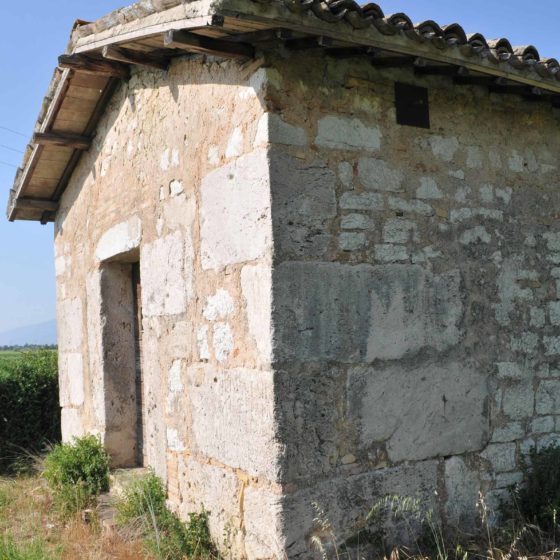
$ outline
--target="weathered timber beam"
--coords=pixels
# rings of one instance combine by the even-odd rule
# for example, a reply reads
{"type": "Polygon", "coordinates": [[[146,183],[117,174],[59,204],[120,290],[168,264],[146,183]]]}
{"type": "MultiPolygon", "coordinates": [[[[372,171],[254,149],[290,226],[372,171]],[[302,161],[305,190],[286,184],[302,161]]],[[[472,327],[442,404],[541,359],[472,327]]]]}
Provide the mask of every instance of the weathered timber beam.
{"type": "Polygon", "coordinates": [[[146,53],[129,49],[119,47],[105,46],[102,51],[103,57],[106,59],[123,63],[138,65],[161,70],[167,70],[169,66],[169,60],[146,53]]]}
{"type": "Polygon", "coordinates": [[[371,64],[376,67],[383,68],[397,68],[409,66],[413,65],[417,57],[409,56],[400,56],[376,56],[371,59],[371,64]]]}
{"type": "Polygon", "coordinates": [[[439,65],[425,64],[427,65],[415,66],[414,70],[416,75],[423,76],[431,75],[448,76],[466,76],[470,73],[465,67],[452,65],[439,65]]]}
{"type": "Polygon", "coordinates": [[[456,85],[482,86],[503,85],[508,81],[504,78],[498,77],[499,78],[488,76],[456,76],[453,79],[456,85]]]}
{"type": "Polygon", "coordinates": [[[33,135],[32,143],[39,145],[53,145],[67,147],[83,151],[88,150],[91,144],[91,138],[73,134],[49,132],[42,133],[38,132],[33,135]]]}
{"type": "Polygon", "coordinates": [[[334,45],[334,41],[331,38],[323,36],[310,36],[292,40],[285,43],[287,47],[292,50],[305,50],[318,48],[331,47],[334,45]]]}
{"type": "Polygon", "coordinates": [[[362,48],[358,47],[335,47],[325,49],[326,54],[332,57],[341,59],[350,58],[357,56],[364,55],[371,55],[374,49],[367,47],[362,48]]]}
{"type": "Polygon", "coordinates": [[[505,84],[506,85],[498,84],[494,84],[489,86],[489,90],[491,93],[506,94],[515,94],[531,96],[539,96],[539,97],[543,94],[542,90],[536,87],[532,87],[523,85],[505,84]]]}
{"type": "Polygon", "coordinates": [[[185,31],[170,30],[164,36],[164,47],[181,49],[192,53],[209,54],[226,58],[254,58],[254,48],[250,45],[243,43],[235,43],[227,40],[208,37],[185,31]]]}
{"type": "Polygon", "coordinates": [[[16,210],[39,210],[53,212],[58,209],[58,203],[51,200],[43,199],[24,198],[16,199],[15,206],[16,210]]]}
{"type": "Polygon", "coordinates": [[[291,30],[282,28],[277,28],[273,29],[267,29],[235,34],[224,37],[221,38],[231,42],[253,44],[261,42],[276,41],[285,41],[293,38],[293,33],[291,30]]]}
{"type": "Polygon", "coordinates": [[[58,63],[60,68],[67,68],[75,71],[125,79],[130,76],[130,71],[129,67],[120,63],[106,60],[95,59],[79,54],[59,56],[58,63]]]}

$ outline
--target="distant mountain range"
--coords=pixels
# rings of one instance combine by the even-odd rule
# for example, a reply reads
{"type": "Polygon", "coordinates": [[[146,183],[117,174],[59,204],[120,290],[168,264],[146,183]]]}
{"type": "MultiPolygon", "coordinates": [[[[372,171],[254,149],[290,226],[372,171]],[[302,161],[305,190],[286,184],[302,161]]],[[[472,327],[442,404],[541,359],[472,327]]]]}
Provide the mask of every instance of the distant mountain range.
{"type": "Polygon", "coordinates": [[[57,328],[56,321],[52,320],[41,324],[27,326],[0,333],[0,346],[14,346],[37,345],[53,345],[57,343],[57,328]]]}

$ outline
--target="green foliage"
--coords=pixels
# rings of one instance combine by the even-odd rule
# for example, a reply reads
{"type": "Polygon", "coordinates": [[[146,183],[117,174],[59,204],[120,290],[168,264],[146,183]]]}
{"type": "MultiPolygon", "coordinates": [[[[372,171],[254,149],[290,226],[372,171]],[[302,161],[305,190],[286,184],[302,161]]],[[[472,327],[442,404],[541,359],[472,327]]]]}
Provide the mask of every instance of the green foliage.
{"type": "Polygon", "coordinates": [[[110,458],[97,437],[91,435],[76,439],[72,444],[57,444],[47,456],[44,465],[44,476],[53,492],[56,503],[62,513],[68,515],[79,511],[93,503],[98,495],[109,490],[109,466],[110,458]]]}
{"type": "Polygon", "coordinates": [[[40,350],[16,354],[9,353],[2,359],[0,353],[0,472],[12,472],[20,466],[23,453],[31,454],[40,451],[46,443],[53,443],[60,440],[60,413],[58,395],[57,352],[50,350],[40,350]]]}
{"type": "Polygon", "coordinates": [[[24,544],[16,544],[12,539],[4,537],[0,537],[0,560],[54,560],[54,556],[47,552],[45,545],[41,540],[33,540],[24,544]]]}
{"type": "Polygon", "coordinates": [[[524,464],[524,480],[522,486],[514,491],[514,502],[523,518],[528,521],[535,524],[545,531],[556,531],[557,518],[560,513],[560,448],[555,444],[537,451],[534,447],[530,452],[528,459],[524,464]]]}
{"type": "Polygon", "coordinates": [[[190,514],[188,522],[184,523],[166,507],[166,494],[162,481],[151,471],[144,477],[133,482],[125,492],[122,498],[117,504],[117,520],[119,525],[124,528],[131,528],[141,534],[156,557],[162,560],[179,560],[185,557],[194,558],[207,558],[213,555],[214,549],[208,527],[208,514],[204,512],[197,514],[190,514]]]}

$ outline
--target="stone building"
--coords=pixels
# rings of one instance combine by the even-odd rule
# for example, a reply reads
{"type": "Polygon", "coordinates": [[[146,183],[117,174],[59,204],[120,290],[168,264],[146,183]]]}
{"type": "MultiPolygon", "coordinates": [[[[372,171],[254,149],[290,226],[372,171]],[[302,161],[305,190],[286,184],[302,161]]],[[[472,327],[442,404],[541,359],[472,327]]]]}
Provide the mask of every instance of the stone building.
{"type": "Polygon", "coordinates": [[[492,506],[520,476],[520,461],[529,448],[556,442],[560,419],[560,247],[558,174],[560,85],[557,60],[541,58],[534,47],[512,48],[507,39],[493,41],[430,21],[414,26],[404,13],[386,17],[376,4],[360,7],[351,1],[145,0],[92,23],[77,22],[67,54],[62,56],[10,199],[8,218],[54,222],[58,305],[62,417],[65,440],[91,432],[101,436],[117,467],[152,465],[167,483],[170,503],[182,516],[206,507],[213,533],[220,542],[225,531],[237,558],[308,558],[316,501],[328,514],[342,540],[364,528],[364,515],[377,498],[388,493],[418,496],[435,507],[447,523],[473,523],[479,490],[492,506]]]}

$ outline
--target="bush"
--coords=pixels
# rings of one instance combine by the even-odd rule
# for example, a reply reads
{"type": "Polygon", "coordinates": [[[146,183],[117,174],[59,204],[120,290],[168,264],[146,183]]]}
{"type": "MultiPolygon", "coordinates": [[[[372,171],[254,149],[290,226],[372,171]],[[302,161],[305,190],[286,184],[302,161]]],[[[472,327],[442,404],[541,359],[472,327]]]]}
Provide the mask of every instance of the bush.
{"type": "Polygon", "coordinates": [[[515,491],[514,500],[519,512],[525,520],[535,524],[545,531],[554,531],[557,520],[560,515],[560,448],[555,444],[537,451],[535,447],[530,452],[528,460],[524,465],[524,480],[522,486],[515,491]]]}
{"type": "Polygon", "coordinates": [[[49,350],[24,352],[4,364],[0,371],[0,472],[6,473],[16,471],[32,454],[41,451],[46,443],[54,443],[60,441],[60,414],[58,388],[57,352],[49,350]]]}
{"type": "Polygon", "coordinates": [[[134,482],[126,489],[122,498],[117,504],[117,522],[122,527],[130,529],[140,534],[146,541],[150,549],[158,558],[168,560],[179,560],[185,557],[200,558],[212,557],[214,550],[208,527],[208,516],[206,512],[195,514],[190,514],[188,522],[184,523],[166,507],[166,494],[162,481],[151,471],[148,475],[134,482]]]}
{"type": "Polygon", "coordinates": [[[95,502],[96,497],[101,493],[109,491],[109,466],[110,458],[97,437],[90,435],[82,438],[75,439],[72,444],[57,444],[47,456],[44,465],[44,476],[54,494],[55,502],[63,514],[68,515],[82,510],[95,502]]]}

